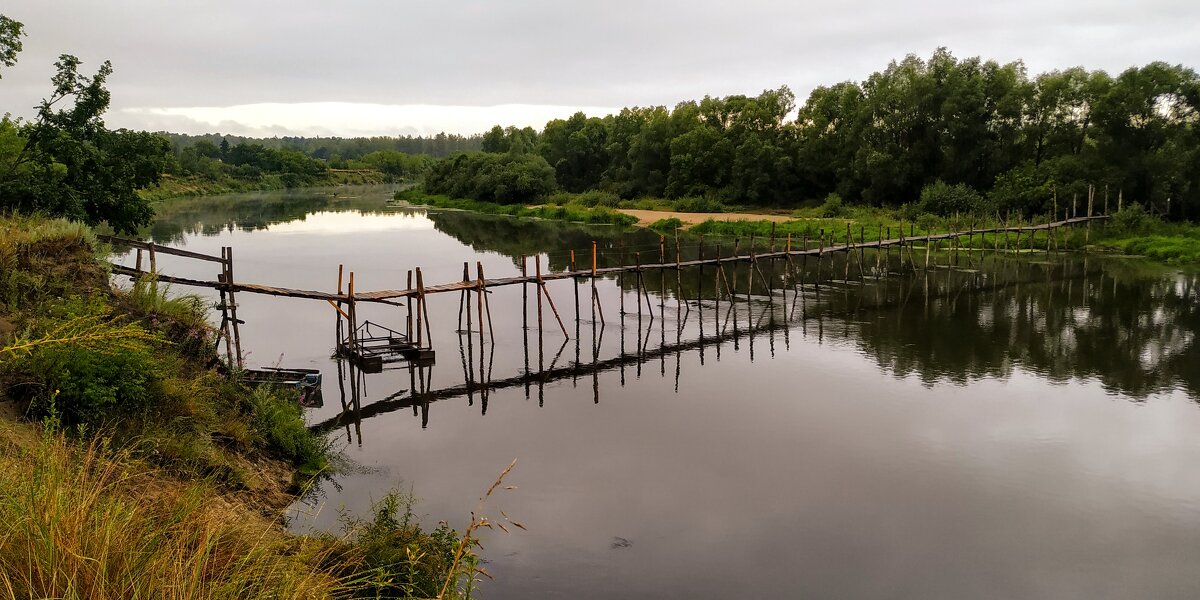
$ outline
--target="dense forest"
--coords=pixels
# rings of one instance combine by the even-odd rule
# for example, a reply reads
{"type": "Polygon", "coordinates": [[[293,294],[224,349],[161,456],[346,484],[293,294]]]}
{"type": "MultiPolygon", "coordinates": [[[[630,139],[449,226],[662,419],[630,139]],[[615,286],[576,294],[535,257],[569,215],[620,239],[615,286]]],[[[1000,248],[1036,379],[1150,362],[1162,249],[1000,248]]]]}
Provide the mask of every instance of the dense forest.
{"type": "Polygon", "coordinates": [[[173,175],[198,176],[213,180],[228,177],[245,181],[258,181],[265,175],[277,175],[283,187],[296,187],[314,184],[327,169],[366,169],[378,171],[389,179],[396,180],[421,176],[437,158],[456,152],[481,149],[481,136],[461,136],[442,133],[429,137],[311,138],[297,137],[253,138],[219,134],[191,135],[160,132],[170,143],[174,160],[167,165],[167,172],[173,175]]]}
{"type": "Polygon", "coordinates": [[[499,201],[519,201],[521,193],[605,191],[624,197],[707,197],[730,203],[792,207],[837,193],[846,203],[884,206],[924,201],[929,209],[1045,214],[1055,197],[1084,196],[1089,185],[1175,218],[1200,216],[1200,79],[1193,69],[1160,63],[1131,68],[1115,76],[1078,67],[1030,76],[1023,64],[958,58],[941,48],[926,60],[910,55],[861,81],[817,87],[801,107],[787,86],[752,97],[738,95],[684,102],[674,107],[635,107],[604,117],[574,116],[549,122],[542,130],[495,127],[481,138],[481,153],[459,153],[436,164],[427,181],[428,192],[499,201]],[[501,154],[530,156],[520,160],[487,156],[501,154]]]}

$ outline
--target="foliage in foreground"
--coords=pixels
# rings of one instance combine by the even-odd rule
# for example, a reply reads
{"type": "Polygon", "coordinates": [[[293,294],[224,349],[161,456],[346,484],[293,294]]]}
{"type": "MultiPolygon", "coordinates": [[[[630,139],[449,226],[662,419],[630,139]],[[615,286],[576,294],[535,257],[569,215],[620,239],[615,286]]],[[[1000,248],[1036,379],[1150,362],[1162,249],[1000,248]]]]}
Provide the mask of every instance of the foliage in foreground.
{"type": "Polygon", "coordinates": [[[49,434],[31,442],[17,443],[5,438],[0,453],[0,597],[97,599],[144,598],[316,598],[333,596],[341,585],[335,577],[307,566],[304,554],[318,550],[316,544],[288,539],[277,527],[245,508],[221,501],[206,483],[177,484],[137,464],[128,453],[108,450],[101,441],[78,444],[59,434],[49,434]]]}
{"type": "Polygon", "coordinates": [[[358,598],[461,597],[473,587],[477,574],[473,538],[443,526],[426,533],[412,517],[411,502],[392,494],[373,507],[371,520],[347,519],[344,535],[293,536],[270,517],[295,500],[281,488],[292,470],[309,476],[327,469],[330,452],[326,440],[307,429],[295,398],[284,390],[259,388],[252,391],[214,371],[213,330],[205,324],[204,303],[191,296],[171,296],[166,288],[147,281],[121,293],[109,289],[107,274],[96,266],[94,239],[86,227],[60,220],[12,217],[0,220],[0,259],[4,259],[4,303],[0,316],[0,382],[6,395],[32,423],[0,422],[0,598],[358,598]]]}

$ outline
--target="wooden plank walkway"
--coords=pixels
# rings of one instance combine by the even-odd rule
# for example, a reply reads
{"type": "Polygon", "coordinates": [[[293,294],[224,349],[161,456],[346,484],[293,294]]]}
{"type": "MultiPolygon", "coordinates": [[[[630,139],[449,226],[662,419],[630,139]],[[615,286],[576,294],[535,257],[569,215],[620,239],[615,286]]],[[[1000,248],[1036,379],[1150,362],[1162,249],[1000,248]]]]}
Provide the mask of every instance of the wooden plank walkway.
{"type": "MultiPolygon", "coordinates": [[[[981,234],[1038,232],[1108,218],[1107,215],[1071,218],[1049,223],[1011,227],[1000,227],[898,238],[815,248],[698,259],[676,262],[666,262],[553,272],[531,275],[484,279],[481,287],[489,288],[567,279],[703,266],[713,266],[801,256],[822,256],[828,253],[848,252],[859,249],[884,248],[905,244],[924,243],[981,234]]],[[[478,279],[406,289],[392,289],[354,293],[352,297],[347,293],[334,293],[239,282],[205,281],[165,275],[114,264],[113,273],[139,278],[153,276],[158,282],[277,296],[328,301],[332,303],[371,302],[400,306],[399,300],[416,299],[424,295],[453,292],[478,291],[481,286],[478,279]]],[[[220,258],[149,243],[106,236],[99,236],[106,241],[158,252],[209,261],[222,262],[220,258]]]]}

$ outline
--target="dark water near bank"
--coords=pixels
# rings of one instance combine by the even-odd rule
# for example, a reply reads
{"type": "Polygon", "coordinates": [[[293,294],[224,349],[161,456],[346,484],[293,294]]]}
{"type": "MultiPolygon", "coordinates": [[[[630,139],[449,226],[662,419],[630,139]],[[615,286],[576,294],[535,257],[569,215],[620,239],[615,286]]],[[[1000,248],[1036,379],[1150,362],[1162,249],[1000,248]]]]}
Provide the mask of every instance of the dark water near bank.
{"type": "MultiPolygon", "coordinates": [[[[546,308],[547,323],[540,336],[536,325],[536,295],[529,289],[530,329],[523,331],[520,286],[498,289],[490,297],[495,340],[486,331],[457,332],[458,295],[430,296],[436,366],[357,376],[359,409],[331,356],[335,312],[324,302],[239,295],[249,364],[320,368],[325,375],[325,406],[310,412],[310,423],[327,430],[359,467],[320,485],[314,504],[298,506],[294,527],[336,528],[339,507],[358,514],[396,485],[416,492],[429,526],[441,517],[461,528],[478,497],[512,458],[519,460],[507,483],[482,513],[501,520],[500,509],[529,529],[485,533],[483,552],[496,579],[482,584],[484,597],[1193,598],[1200,594],[1200,328],[1196,273],[1095,256],[935,254],[936,269],[911,271],[911,258],[870,253],[854,259],[849,281],[826,281],[796,294],[782,262],[756,273],[751,302],[716,303],[715,273],[647,274],[648,306],[639,322],[632,278],[623,282],[626,311],[623,328],[618,310],[621,286],[606,279],[599,286],[606,324],[592,320],[587,283],[579,287],[581,317],[577,325],[572,282],[554,282],[548,287],[570,333],[567,341],[546,308]]],[[[616,263],[623,251],[658,259],[658,236],[645,233],[388,206],[383,188],[171,200],[149,233],[156,241],[219,254],[220,245],[235,247],[238,279],[298,288],[333,290],[339,263],[355,273],[358,290],[404,287],[406,271],[422,266],[428,285],[461,278],[463,261],[481,261],[489,278],[519,274],[519,256],[541,254],[554,270],[567,267],[571,248],[583,263],[592,239],[600,240],[602,262],[616,263]]],[[[212,267],[166,257],[159,258],[163,272],[212,278],[212,267]]],[[[362,307],[361,315],[398,329],[403,308],[362,307]]],[[[821,266],[823,279],[846,279],[842,256],[821,266]]],[[[744,269],[728,273],[742,296],[752,275],[744,269]]],[[[816,278],[816,265],[798,264],[806,282],[816,278]]],[[[680,242],[685,259],[697,252],[695,239],[680,242]]]]}

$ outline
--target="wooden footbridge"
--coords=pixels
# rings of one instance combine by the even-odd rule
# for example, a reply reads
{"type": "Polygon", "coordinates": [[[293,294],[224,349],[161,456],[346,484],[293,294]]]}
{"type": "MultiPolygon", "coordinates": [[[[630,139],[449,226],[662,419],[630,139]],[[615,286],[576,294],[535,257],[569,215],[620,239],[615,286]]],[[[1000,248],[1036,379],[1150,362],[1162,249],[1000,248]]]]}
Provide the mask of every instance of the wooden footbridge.
{"type": "MultiPolygon", "coordinates": [[[[461,281],[426,286],[421,268],[408,270],[406,288],[371,291],[356,290],[353,271],[346,274],[339,265],[336,292],[290,288],[238,281],[234,275],[233,249],[225,246],[220,257],[139,241],[100,235],[103,240],[136,250],[135,266],[112,265],[112,273],[146,281],[216,289],[220,292],[221,332],[231,367],[242,367],[236,293],[249,293],[325,301],[338,312],[338,353],[367,369],[378,368],[390,353],[411,361],[433,361],[431,326],[426,298],[431,294],[460,293],[460,328],[465,307],[468,320],[473,309],[477,312],[481,339],[485,314],[490,333],[492,326],[488,292],[494,288],[521,285],[526,295],[529,284],[536,286],[538,330],[543,324],[543,296],[564,336],[570,337],[545,282],[569,279],[591,282],[592,309],[605,321],[595,279],[613,276],[635,280],[638,316],[651,303],[644,279],[646,272],[715,267],[715,290],[719,300],[722,288],[729,300],[738,297],[737,284],[724,269],[725,265],[749,264],[748,300],[756,275],[771,289],[757,263],[817,259],[818,276],[812,283],[820,285],[820,268],[825,257],[840,253],[845,254],[844,278],[849,279],[851,262],[857,257],[860,275],[864,271],[863,250],[899,248],[902,259],[906,250],[912,267],[917,267],[916,245],[924,245],[924,265],[929,266],[931,247],[945,241],[953,248],[970,248],[976,236],[993,236],[993,245],[1000,247],[996,236],[1003,234],[1003,249],[1022,247],[1022,236],[1029,235],[1024,245],[1030,246],[1036,233],[1046,231],[1046,250],[1058,249],[1058,229],[1109,218],[1105,215],[1091,216],[1091,201],[1087,216],[1065,216],[1062,220],[1043,223],[916,235],[912,224],[906,236],[902,225],[896,237],[880,225],[876,240],[867,241],[865,227],[859,227],[857,243],[848,223],[844,243],[834,245],[832,233],[820,232],[816,239],[776,238],[773,224],[767,252],[755,254],[752,237],[749,252],[740,253],[740,240],[735,240],[732,254],[723,255],[719,243],[708,255],[701,237],[697,259],[682,260],[677,237],[675,243],[675,261],[668,260],[666,238],[661,238],[656,262],[643,263],[641,252],[624,253],[618,266],[599,266],[597,244],[592,241],[590,267],[578,269],[573,250],[568,270],[544,273],[539,255],[534,257],[534,273],[528,273],[526,257],[522,257],[522,275],[488,279],[478,261],[473,278],[465,262],[461,281]],[[220,264],[221,270],[215,280],[199,280],[163,274],[157,268],[158,253],[220,264]],[[356,309],[359,303],[375,303],[407,308],[402,332],[359,321],[356,309]],[[382,337],[366,330],[385,331],[382,337]],[[471,294],[477,295],[473,308],[471,294]]],[[[625,315],[625,294],[620,294],[620,314],[625,315]]]]}

